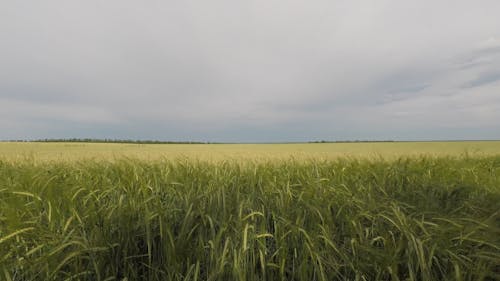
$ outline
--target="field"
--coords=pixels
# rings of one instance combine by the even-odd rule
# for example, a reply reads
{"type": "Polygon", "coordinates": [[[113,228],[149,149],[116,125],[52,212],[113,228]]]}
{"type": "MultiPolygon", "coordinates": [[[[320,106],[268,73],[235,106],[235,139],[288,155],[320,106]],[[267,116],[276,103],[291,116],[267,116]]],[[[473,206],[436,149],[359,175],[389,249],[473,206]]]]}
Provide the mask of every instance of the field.
{"type": "Polygon", "coordinates": [[[470,142],[399,142],[357,143],[269,144],[170,144],[166,145],[158,144],[123,144],[89,143],[30,143],[8,142],[0,143],[0,157],[9,160],[24,160],[28,159],[40,161],[70,161],[86,159],[101,160],[111,160],[124,157],[148,160],[188,158],[206,161],[233,160],[251,160],[288,159],[292,157],[299,159],[335,159],[341,157],[394,159],[399,157],[418,156],[424,155],[429,156],[457,156],[466,154],[479,156],[492,155],[500,155],[500,141],[472,141],[470,142]]]}
{"type": "Polygon", "coordinates": [[[224,145],[151,145],[60,143],[0,143],[0,280],[295,280],[500,280],[500,142],[444,142],[440,143],[391,143],[224,145]]]}

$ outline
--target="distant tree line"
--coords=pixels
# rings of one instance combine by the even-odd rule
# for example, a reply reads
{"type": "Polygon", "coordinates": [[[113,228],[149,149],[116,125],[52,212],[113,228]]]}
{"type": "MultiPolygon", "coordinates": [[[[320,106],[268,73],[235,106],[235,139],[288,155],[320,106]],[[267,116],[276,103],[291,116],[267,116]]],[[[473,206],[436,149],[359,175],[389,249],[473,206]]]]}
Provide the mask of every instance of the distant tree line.
{"type": "Polygon", "coordinates": [[[116,139],[73,138],[67,138],[55,139],[40,139],[30,140],[22,139],[0,140],[0,142],[63,142],[96,143],[120,143],[143,144],[239,144],[252,144],[256,143],[267,144],[281,144],[314,143],[377,143],[400,142],[454,142],[477,141],[500,141],[500,140],[486,140],[482,139],[458,140],[397,140],[399,141],[391,140],[339,140],[335,141],[329,140],[320,140],[304,142],[231,142],[189,141],[171,141],[149,140],[116,139]]]}
{"type": "MultiPolygon", "coordinates": [[[[224,142],[211,142],[207,141],[203,142],[199,141],[172,141],[150,140],[144,140],[122,139],[111,139],[107,138],[103,139],[91,138],[44,138],[46,139],[24,140],[4,140],[2,141],[15,142],[59,142],[82,143],[119,143],[142,144],[224,144],[224,142]]],[[[315,141],[309,141],[306,143],[362,143],[385,142],[396,142],[393,140],[340,140],[336,141],[324,140],[319,140],[315,141]]],[[[301,143],[299,142],[269,142],[278,144],[281,143],[301,143]]]]}
{"type": "Polygon", "coordinates": [[[64,139],[47,139],[25,140],[13,140],[19,142],[62,142],[85,143],[120,143],[143,144],[208,144],[213,142],[186,141],[170,141],[148,140],[143,140],[121,139],[108,139],[80,138],[70,138],[64,139]]]}

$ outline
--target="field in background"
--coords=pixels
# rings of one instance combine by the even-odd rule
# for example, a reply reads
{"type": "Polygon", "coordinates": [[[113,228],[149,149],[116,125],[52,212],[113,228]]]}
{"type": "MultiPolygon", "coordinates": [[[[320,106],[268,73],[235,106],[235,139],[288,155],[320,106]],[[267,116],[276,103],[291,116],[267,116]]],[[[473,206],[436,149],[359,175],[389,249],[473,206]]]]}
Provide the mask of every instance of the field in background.
{"type": "Polygon", "coordinates": [[[385,158],[397,158],[403,156],[429,155],[434,156],[457,156],[465,154],[481,156],[500,154],[500,141],[465,141],[463,142],[398,142],[376,143],[311,143],[289,144],[130,144],[96,143],[18,143],[6,142],[0,143],[0,158],[11,160],[35,159],[41,161],[52,160],[59,161],[64,160],[99,159],[111,160],[115,158],[127,157],[147,160],[185,158],[208,160],[247,159],[286,159],[291,157],[306,158],[318,158],[331,159],[340,157],[385,158]]]}

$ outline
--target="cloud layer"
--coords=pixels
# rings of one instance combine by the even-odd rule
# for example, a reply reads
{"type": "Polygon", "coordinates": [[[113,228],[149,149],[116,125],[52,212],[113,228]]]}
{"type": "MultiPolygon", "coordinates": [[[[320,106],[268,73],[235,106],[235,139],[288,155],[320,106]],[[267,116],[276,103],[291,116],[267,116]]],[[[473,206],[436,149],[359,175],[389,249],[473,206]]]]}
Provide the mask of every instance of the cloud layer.
{"type": "Polygon", "coordinates": [[[0,139],[65,138],[76,137],[227,141],[302,141],[322,139],[500,139],[500,58],[500,1],[324,1],[273,0],[261,1],[92,1],[3,1],[0,7],[0,139]]]}

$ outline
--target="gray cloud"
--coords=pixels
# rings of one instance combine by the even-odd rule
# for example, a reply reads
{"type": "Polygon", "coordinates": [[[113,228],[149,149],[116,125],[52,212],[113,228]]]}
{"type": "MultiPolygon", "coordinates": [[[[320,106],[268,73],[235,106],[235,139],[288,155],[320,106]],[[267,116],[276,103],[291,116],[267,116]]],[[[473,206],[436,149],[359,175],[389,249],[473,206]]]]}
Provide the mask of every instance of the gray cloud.
{"type": "Polygon", "coordinates": [[[500,80],[500,71],[494,71],[496,72],[492,72],[480,73],[477,78],[474,79],[474,80],[467,83],[466,87],[477,87],[494,82],[500,80]]]}
{"type": "Polygon", "coordinates": [[[497,14],[499,1],[385,1],[369,2],[345,1],[228,1],[121,1],[3,1],[0,7],[0,138],[91,137],[236,141],[262,141],[363,138],[368,139],[500,138],[500,127],[493,120],[500,120],[500,21],[497,14]]]}

